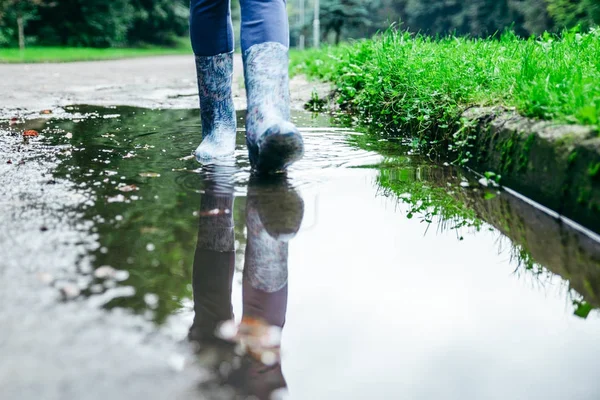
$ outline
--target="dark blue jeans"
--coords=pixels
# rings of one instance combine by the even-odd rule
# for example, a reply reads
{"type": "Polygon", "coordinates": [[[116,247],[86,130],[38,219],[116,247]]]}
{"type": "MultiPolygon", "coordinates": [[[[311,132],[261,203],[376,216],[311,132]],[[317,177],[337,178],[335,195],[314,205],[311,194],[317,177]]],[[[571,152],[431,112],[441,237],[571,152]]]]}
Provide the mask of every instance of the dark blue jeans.
{"type": "MultiPolygon", "coordinates": [[[[195,55],[202,56],[212,56],[233,51],[234,42],[230,8],[230,0],[191,0],[190,9],[190,32],[192,44],[195,55]]],[[[289,47],[289,27],[286,9],[286,0],[240,0],[241,10],[241,43],[243,52],[253,45],[268,42],[277,42],[289,47]]]]}

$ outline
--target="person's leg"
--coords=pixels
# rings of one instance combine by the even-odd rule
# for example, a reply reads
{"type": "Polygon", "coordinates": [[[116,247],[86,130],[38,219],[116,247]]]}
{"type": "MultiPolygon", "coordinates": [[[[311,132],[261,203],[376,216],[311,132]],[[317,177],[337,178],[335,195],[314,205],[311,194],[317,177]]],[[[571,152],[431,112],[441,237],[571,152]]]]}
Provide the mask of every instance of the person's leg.
{"type": "Polygon", "coordinates": [[[196,150],[195,155],[199,161],[204,162],[232,154],[235,148],[236,119],[231,88],[233,71],[233,31],[231,19],[229,0],[192,0],[190,6],[190,33],[193,50],[195,54],[201,114],[203,140],[196,150]]]}
{"type": "Polygon", "coordinates": [[[193,51],[196,56],[214,56],[220,54],[233,52],[234,43],[229,0],[191,0],[190,7],[190,34],[193,51]]]}
{"type": "Polygon", "coordinates": [[[271,42],[279,43],[288,48],[289,46],[289,26],[285,0],[240,0],[242,14],[241,37],[242,52],[244,52],[254,45],[271,42]]]}
{"type": "Polygon", "coordinates": [[[290,121],[290,101],[288,67],[289,28],[285,0],[240,0],[242,16],[241,36],[248,107],[246,122],[246,135],[250,159],[253,168],[261,172],[270,172],[283,169],[303,156],[303,143],[302,138],[296,127],[290,121]]]}

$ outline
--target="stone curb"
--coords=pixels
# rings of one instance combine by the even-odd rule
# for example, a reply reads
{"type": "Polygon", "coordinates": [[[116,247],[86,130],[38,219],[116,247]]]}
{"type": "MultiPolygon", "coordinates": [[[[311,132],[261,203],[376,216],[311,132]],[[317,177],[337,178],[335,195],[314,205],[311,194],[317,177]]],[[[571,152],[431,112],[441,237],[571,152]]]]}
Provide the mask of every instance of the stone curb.
{"type": "Polygon", "coordinates": [[[513,111],[500,107],[479,107],[466,110],[463,114],[463,118],[474,123],[470,130],[476,136],[471,151],[473,155],[468,165],[481,173],[489,171],[501,175],[501,184],[508,187],[572,220],[596,232],[600,232],[600,136],[590,127],[560,124],[546,121],[538,121],[523,117],[513,111]]]}

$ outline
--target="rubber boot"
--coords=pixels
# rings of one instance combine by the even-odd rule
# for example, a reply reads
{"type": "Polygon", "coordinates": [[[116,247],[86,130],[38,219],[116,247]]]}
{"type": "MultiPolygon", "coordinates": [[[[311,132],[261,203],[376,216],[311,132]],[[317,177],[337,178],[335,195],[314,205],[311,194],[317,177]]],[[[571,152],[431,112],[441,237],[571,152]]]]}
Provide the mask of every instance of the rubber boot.
{"type": "Polygon", "coordinates": [[[232,155],[235,149],[236,131],[236,117],[232,93],[233,59],[233,53],[226,53],[213,56],[195,56],[202,124],[202,141],[195,151],[194,154],[199,162],[208,163],[214,160],[232,155]]]}
{"type": "Polygon", "coordinates": [[[289,62],[288,47],[273,41],[254,45],[247,49],[243,54],[245,81],[247,96],[246,137],[251,165],[256,172],[263,173],[277,172],[283,170],[303,156],[304,146],[302,137],[298,130],[290,121],[290,101],[288,67],[289,62]]]}

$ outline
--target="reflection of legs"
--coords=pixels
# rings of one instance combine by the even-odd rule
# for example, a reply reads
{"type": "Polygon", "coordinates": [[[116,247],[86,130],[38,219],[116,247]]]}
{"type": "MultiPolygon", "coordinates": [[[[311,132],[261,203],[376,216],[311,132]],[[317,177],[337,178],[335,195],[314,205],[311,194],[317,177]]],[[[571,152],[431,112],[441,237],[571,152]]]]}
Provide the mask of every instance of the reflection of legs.
{"type": "Polygon", "coordinates": [[[298,230],[303,216],[303,202],[296,192],[289,188],[284,177],[268,181],[261,181],[253,177],[249,185],[246,210],[247,238],[243,284],[243,317],[238,334],[246,343],[251,356],[245,360],[243,367],[230,378],[234,385],[246,387],[246,392],[262,399],[268,399],[275,390],[283,389],[287,386],[278,360],[279,350],[280,329],[284,326],[287,306],[288,284],[288,240],[292,238],[298,230]]]}
{"type": "Polygon", "coordinates": [[[190,32],[193,50],[196,56],[196,62],[202,125],[203,141],[194,153],[200,161],[205,161],[226,156],[234,152],[235,144],[235,134],[236,126],[235,113],[231,89],[233,69],[233,31],[231,19],[229,0],[192,0],[190,6],[190,32]]]}
{"type": "Polygon", "coordinates": [[[288,241],[295,235],[299,228],[303,217],[304,206],[301,198],[296,191],[289,187],[284,175],[268,180],[261,180],[255,177],[251,179],[248,191],[246,214],[246,220],[248,236],[245,255],[244,278],[243,282],[244,316],[255,319],[260,319],[272,326],[283,327],[284,323],[287,302],[288,258],[288,241]]]}
{"type": "Polygon", "coordinates": [[[193,279],[194,307],[195,313],[194,322],[190,330],[190,339],[200,341],[213,338],[218,323],[233,319],[231,300],[232,281],[235,263],[233,216],[233,194],[215,194],[209,187],[201,202],[198,241],[194,261],[193,279]]]}
{"type": "Polygon", "coordinates": [[[285,168],[303,156],[303,142],[300,133],[290,121],[288,63],[289,29],[284,0],[240,0],[242,16],[241,36],[248,107],[246,123],[246,133],[250,159],[253,168],[263,172],[268,172],[285,168]]]}

